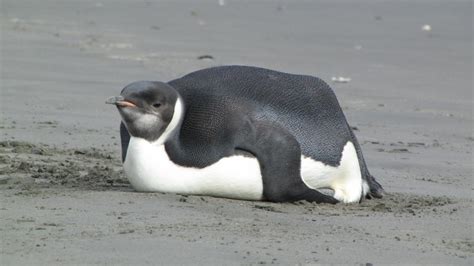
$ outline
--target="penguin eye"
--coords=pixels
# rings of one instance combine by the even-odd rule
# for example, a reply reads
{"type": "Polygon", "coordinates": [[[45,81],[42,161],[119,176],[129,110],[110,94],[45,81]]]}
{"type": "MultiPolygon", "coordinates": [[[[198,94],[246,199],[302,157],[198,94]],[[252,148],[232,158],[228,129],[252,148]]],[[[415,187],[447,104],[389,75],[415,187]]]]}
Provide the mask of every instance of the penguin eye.
{"type": "Polygon", "coordinates": [[[155,108],[159,108],[161,105],[161,103],[154,103],[152,106],[155,108]]]}

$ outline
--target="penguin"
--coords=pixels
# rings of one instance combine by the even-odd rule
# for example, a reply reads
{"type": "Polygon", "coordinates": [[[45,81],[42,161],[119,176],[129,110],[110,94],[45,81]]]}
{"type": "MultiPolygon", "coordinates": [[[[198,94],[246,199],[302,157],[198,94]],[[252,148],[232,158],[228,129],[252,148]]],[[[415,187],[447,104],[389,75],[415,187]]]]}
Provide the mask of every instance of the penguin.
{"type": "Polygon", "coordinates": [[[312,76],[291,74],[252,66],[220,66],[196,71],[169,82],[149,81],[137,81],[126,86],[119,96],[108,98],[107,103],[116,105],[121,118],[120,130],[124,171],[134,189],[138,191],[201,195],[248,200],[262,200],[276,202],[290,202],[302,200],[319,203],[356,203],[365,198],[381,198],[384,192],[383,188],[368,171],[360,146],[346,119],[333,91],[323,80],[312,76]],[[317,189],[330,188],[334,193],[329,195],[317,189]]]}

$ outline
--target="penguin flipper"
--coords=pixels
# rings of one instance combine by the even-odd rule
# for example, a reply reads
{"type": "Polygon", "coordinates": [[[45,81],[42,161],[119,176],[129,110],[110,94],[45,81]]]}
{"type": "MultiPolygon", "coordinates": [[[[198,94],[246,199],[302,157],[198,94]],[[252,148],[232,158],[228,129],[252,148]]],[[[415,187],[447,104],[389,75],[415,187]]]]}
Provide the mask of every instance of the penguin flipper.
{"type": "Polygon", "coordinates": [[[304,183],[300,173],[301,163],[301,150],[297,139],[284,129],[280,127],[263,123],[258,123],[254,128],[252,135],[253,140],[248,140],[243,144],[239,145],[238,149],[246,151],[254,155],[259,162],[261,171],[264,190],[263,195],[266,200],[277,202],[292,202],[302,200],[319,203],[329,203],[334,204],[340,201],[331,196],[322,193],[314,189],[310,188],[304,183]]]}
{"type": "Polygon", "coordinates": [[[124,162],[126,157],[127,152],[129,143],[130,141],[130,135],[128,131],[123,122],[121,122],[120,127],[121,146],[122,152],[122,162],[124,162]]]}

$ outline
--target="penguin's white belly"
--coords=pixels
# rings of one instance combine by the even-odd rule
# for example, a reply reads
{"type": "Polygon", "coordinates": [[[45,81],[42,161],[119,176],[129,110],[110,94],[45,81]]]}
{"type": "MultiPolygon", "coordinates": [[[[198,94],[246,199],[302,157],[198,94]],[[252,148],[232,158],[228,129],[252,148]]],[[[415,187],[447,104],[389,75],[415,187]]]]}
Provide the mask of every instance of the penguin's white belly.
{"type": "Polygon", "coordinates": [[[233,198],[253,200],[261,200],[263,193],[263,185],[258,161],[254,158],[239,156],[226,157],[207,167],[201,168],[184,167],[176,164],[170,160],[168,154],[166,153],[164,145],[154,145],[146,140],[132,137],[130,140],[124,167],[125,172],[130,182],[135,189],[139,191],[154,191],[186,194],[209,195],[213,196],[233,198]]]}
{"type": "MultiPolygon", "coordinates": [[[[124,165],[124,170],[132,186],[138,191],[154,191],[184,194],[207,195],[221,197],[254,200],[261,200],[263,196],[263,183],[259,164],[256,158],[246,157],[239,155],[223,158],[217,162],[204,168],[197,168],[180,166],[171,161],[163,145],[155,145],[143,139],[131,137],[124,165]]],[[[363,189],[360,171],[356,153],[353,144],[348,142],[344,148],[340,165],[336,167],[329,166],[311,159],[302,157],[301,174],[305,183],[311,188],[329,188],[334,189],[335,193],[334,197],[343,202],[355,202],[359,200],[363,189]]]]}

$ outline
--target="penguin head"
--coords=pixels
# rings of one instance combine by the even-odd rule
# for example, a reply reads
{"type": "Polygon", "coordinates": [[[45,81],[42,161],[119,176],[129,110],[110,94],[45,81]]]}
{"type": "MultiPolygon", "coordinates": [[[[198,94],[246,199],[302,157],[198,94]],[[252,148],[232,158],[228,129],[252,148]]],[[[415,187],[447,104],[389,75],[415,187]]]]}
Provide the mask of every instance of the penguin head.
{"type": "Polygon", "coordinates": [[[174,129],[178,127],[181,120],[182,110],[182,106],[179,94],[173,87],[163,82],[147,81],[138,81],[127,85],[122,91],[120,95],[109,98],[106,102],[107,103],[116,105],[121,116],[122,120],[131,136],[145,139],[152,143],[159,140],[162,144],[167,140],[174,129]]]}

